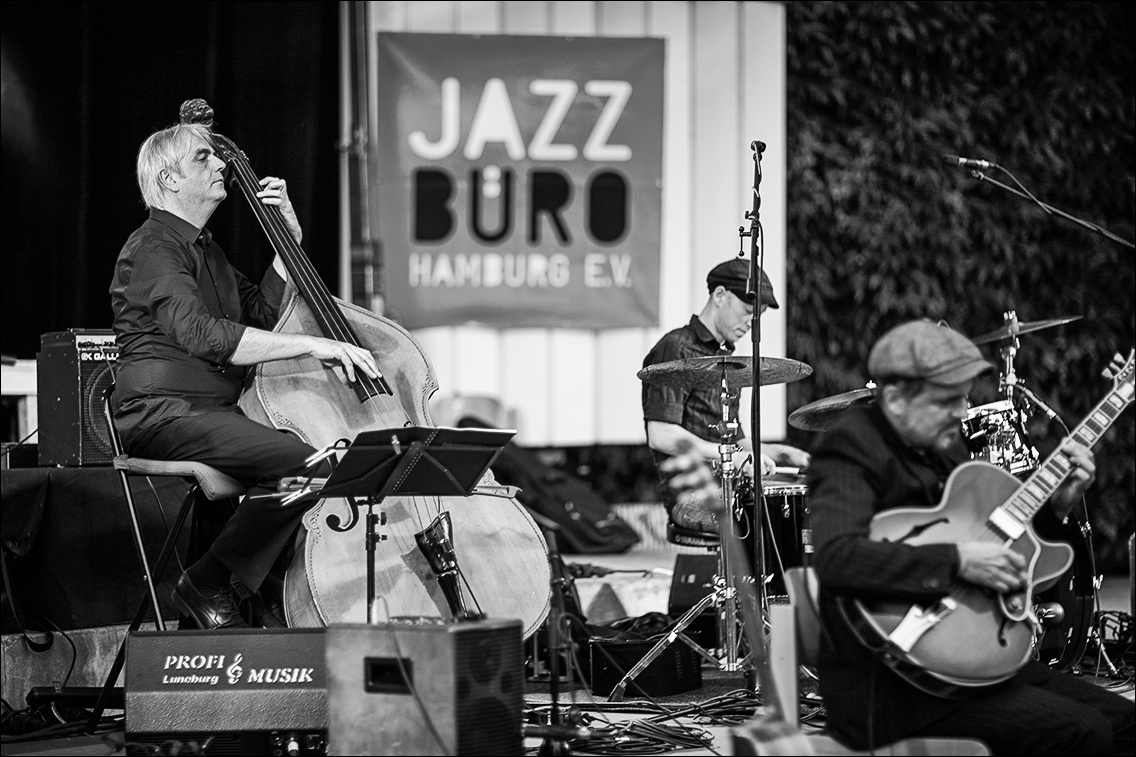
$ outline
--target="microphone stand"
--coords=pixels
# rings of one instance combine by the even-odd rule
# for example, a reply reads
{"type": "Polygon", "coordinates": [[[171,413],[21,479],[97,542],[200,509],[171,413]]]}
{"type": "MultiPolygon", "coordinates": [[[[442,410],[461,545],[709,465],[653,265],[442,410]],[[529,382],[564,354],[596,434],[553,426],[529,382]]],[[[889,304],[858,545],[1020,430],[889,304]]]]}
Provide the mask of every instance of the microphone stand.
{"type": "MultiPolygon", "coordinates": [[[[1115,234],[1092,223],[1078,218],[1044,203],[1026,192],[1020,191],[988,176],[976,169],[971,169],[971,175],[979,181],[984,181],[994,185],[1021,198],[1026,199],[1034,203],[1050,214],[1056,215],[1115,242],[1132,249],[1136,249],[1136,244],[1120,237],[1115,234]]],[[[1000,166],[994,165],[999,169],[1012,176],[1008,171],[1000,166]]]]}
{"type": "Polygon", "coordinates": [[[551,707],[549,719],[549,727],[537,732],[544,737],[537,754],[543,757],[566,757],[572,754],[567,742],[578,735],[572,729],[562,728],[559,698],[560,659],[562,649],[560,628],[564,612],[562,588],[564,581],[561,558],[558,550],[555,529],[544,529],[548,549],[553,588],[548,623],[548,637],[551,707]]]}
{"type": "MultiPolygon", "coordinates": [[[[754,493],[755,507],[753,531],[755,543],[752,570],[757,586],[757,617],[760,634],[751,634],[752,643],[765,643],[767,596],[764,551],[765,507],[761,450],[760,399],[760,331],[761,315],[760,286],[764,260],[763,232],[760,221],[760,208],[761,156],[766,148],[766,143],[755,140],[749,145],[753,152],[754,170],[752,209],[744,215],[750,222],[750,228],[747,232],[744,226],[739,228],[739,236],[750,238],[750,264],[747,294],[752,296],[754,305],[751,321],[752,366],[751,427],[754,467],[754,493]]],[[[757,659],[764,659],[764,649],[750,651],[757,659]]]]}

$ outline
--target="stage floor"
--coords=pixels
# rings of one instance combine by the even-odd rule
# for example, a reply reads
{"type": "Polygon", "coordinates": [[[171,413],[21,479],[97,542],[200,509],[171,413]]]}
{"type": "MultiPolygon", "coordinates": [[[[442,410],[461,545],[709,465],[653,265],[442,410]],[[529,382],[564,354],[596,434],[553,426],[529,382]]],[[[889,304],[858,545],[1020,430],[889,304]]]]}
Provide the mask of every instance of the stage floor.
{"type": "MultiPolygon", "coordinates": [[[[575,579],[581,606],[593,624],[619,617],[633,617],[652,612],[667,613],[673,572],[678,554],[707,554],[704,550],[683,549],[648,541],[640,547],[619,555],[564,556],[577,574],[604,573],[575,579]]],[[[688,740],[682,754],[695,755],[732,754],[729,724],[713,724],[694,710],[711,705],[743,722],[755,706],[742,672],[726,673],[704,665],[702,688],[682,694],[656,698],[667,710],[685,709],[684,716],[666,721],[668,734],[688,740]]],[[[629,699],[620,704],[610,703],[606,697],[593,697],[586,688],[578,685],[560,693],[559,702],[562,712],[571,708],[583,712],[596,729],[635,727],[637,732],[650,733],[652,722],[659,722],[659,708],[643,699],[629,699]]],[[[61,738],[15,743],[5,739],[2,751],[6,755],[124,755],[120,733],[106,736],[61,738]]],[[[1131,585],[1128,576],[1105,576],[1098,594],[1099,610],[1131,613],[1131,585]]],[[[547,683],[529,682],[526,687],[526,709],[548,709],[551,699],[547,683]]],[[[814,718],[801,727],[805,733],[819,734],[815,698],[804,701],[801,713],[814,718]]],[[[617,748],[589,748],[582,743],[571,750],[581,754],[617,754],[617,748]]],[[[525,743],[529,753],[535,755],[542,742],[540,738],[528,738],[525,743]]],[[[1131,700],[1134,696],[1132,682],[1114,688],[1131,700]]],[[[823,741],[812,744],[826,754],[823,741]]],[[[807,679],[801,691],[808,696],[807,679]]]]}

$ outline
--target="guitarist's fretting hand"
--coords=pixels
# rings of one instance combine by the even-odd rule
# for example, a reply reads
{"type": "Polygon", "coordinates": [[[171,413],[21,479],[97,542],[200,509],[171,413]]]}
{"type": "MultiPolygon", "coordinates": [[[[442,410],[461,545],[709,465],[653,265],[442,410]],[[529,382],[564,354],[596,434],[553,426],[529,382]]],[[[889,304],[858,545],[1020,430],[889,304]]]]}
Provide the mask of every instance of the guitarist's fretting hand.
{"type": "Polygon", "coordinates": [[[1003,593],[1014,591],[1023,587],[1027,580],[1027,563],[1024,557],[1016,552],[999,544],[984,542],[962,542],[957,545],[960,558],[959,578],[968,582],[1003,593]]]}
{"type": "Polygon", "coordinates": [[[1090,448],[1069,439],[1064,445],[1062,451],[1074,467],[1065,482],[1050,498],[1050,504],[1059,518],[1063,520],[1080,500],[1095,478],[1095,458],[1090,448]]]}

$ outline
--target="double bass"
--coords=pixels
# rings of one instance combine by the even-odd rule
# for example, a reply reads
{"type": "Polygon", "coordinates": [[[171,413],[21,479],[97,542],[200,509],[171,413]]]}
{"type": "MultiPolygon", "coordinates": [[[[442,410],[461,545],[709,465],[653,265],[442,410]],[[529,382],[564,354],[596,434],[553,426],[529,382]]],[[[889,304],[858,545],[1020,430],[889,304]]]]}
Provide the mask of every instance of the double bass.
{"type": "MultiPolygon", "coordinates": [[[[357,436],[360,432],[406,426],[432,426],[428,401],[438,387],[430,360],[414,337],[399,325],[362,308],[332,297],[304,252],[287,231],[278,207],[262,205],[256,197],[260,182],[242,151],[213,129],[213,111],[203,99],[183,102],[180,121],[210,126],[214,150],[229,166],[229,183],[237,185],[290,275],[275,332],[318,335],[364,347],[372,353],[382,374],[374,380],[360,370],[349,387],[317,359],[308,357],[260,363],[238,404],[247,416],[273,428],[294,434],[318,450],[357,436]]],[[[521,619],[525,639],[535,632],[549,612],[551,586],[547,547],[539,528],[522,505],[487,475],[473,495],[464,497],[387,497],[379,506],[385,521],[374,556],[375,594],[387,617],[411,616],[461,619],[464,601],[453,597],[454,579],[441,581],[432,557],[419,543],[439,535],[453,543],[442,547],[455,557],[459,579],[479,612],[492,617],[521,619]]],[[[316,627],[336,623],[363,623],[367,618],[365,527],[342,529],[338,524],[355,522],[349,501],[329,498],[318,501],[303,517],[294,558],[284,578],[284,604],[289,627],[316,627]]]]}

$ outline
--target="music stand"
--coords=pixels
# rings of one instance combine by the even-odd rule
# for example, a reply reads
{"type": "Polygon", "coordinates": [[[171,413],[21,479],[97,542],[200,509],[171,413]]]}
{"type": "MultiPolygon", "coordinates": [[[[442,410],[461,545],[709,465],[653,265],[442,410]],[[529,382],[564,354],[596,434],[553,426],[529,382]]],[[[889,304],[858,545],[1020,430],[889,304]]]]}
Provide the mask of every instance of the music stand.
{"type": "MultiPolygon", "coordinates": [[[[375,554],[379,517],[374,514],[374,506],[390,496],[469,496],[515,432],[511,430],[408,426],[360,433],[335,465],[333,472],[318,490],[307,491],[303,496],[347,498],[351,506],[351,518],[343,525],[335,514],[328,517],[328,525],[334,530],[342,532],[354,527],[359,520],[358,509],[361,500],[368,507],[366,543],[367,565],[367,623],[374,624],[375,582],[375,554]]],[[[456,564],[451,567],[456,580],[456,564]]]]}

